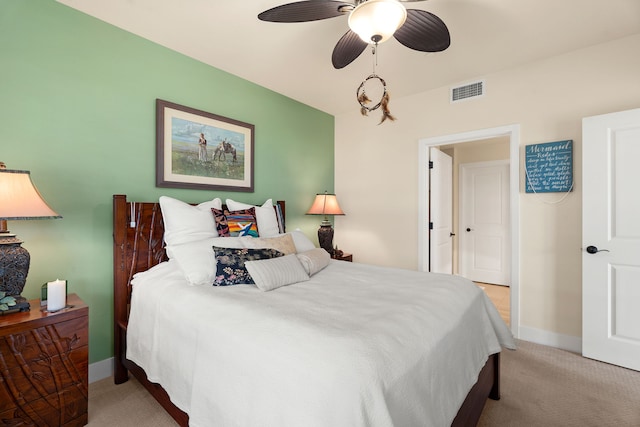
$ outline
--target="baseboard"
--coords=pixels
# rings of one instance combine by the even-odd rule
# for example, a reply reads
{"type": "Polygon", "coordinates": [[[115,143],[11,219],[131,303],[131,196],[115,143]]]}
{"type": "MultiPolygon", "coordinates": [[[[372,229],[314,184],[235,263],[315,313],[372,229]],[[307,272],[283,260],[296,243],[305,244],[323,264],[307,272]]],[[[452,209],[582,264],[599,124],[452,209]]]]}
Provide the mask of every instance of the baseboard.
{"type": "Polygon", "coordinates": [[[97,362],[90,364],[88,371],[89,383],[91,383],[113,376],[113,370],[114,358],[112,357],[107,359],[97,362]]]}
{"type": "Polygon", "coordinates": [[[523,340],[528,341],[561,349],[573,352],[578,354],[582,354],[582,339],[578,337],[555,333],[549,331],[523,326],[521,325],[519,329],[519,338],[523,340]]]}

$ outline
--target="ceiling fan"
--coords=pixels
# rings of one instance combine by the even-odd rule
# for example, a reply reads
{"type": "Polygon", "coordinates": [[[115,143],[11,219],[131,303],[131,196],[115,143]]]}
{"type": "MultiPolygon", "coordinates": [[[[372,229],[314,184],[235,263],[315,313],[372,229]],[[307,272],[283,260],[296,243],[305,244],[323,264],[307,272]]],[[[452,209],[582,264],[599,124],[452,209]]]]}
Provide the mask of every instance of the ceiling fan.
{"type": "Polygon", "coordinates": [[[438,52],[447,49],[450,44],[450,35],[447,27],[439,17],[427,11],[416,9],[407,9],[400,3],[424,0],[355,0],[351,1],[329,0],[307,0],[277,6],[259,14],[258,18],[263,21],[288,23],[313,21],[348,15],[349,30],[338,41],[333,51],[332,62],[336,69],[344,68],[359,56],[369,44],[379,44],[393,36],[406,47],[423,52],[438,52]]]}

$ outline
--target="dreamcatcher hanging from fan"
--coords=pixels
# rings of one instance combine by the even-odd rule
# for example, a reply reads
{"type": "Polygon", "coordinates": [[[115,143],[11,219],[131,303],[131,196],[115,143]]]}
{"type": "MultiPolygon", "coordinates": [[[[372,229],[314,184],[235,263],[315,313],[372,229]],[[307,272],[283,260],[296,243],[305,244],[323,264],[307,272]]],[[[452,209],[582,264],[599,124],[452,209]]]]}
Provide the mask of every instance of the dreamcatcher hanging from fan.
{"type": "MultiPolygon", "coordinates": [[[[351,2],[335,0],[307,0],[277,6],[259,14],[258,18],[263,21],[287,23],[313,21],[348,15],[348,24],[350,28],[338,41],[332,53],[332,63],[335,69],[343,68],[355,60],[369,44],[373,44],[374,56],[379,44],[393,37],[403,45],[411,49],[426,52],[438,52],[447,49],[450,44],[450,35],[447,27],[441,19],[432,13],[418,9],[406,9],[401,3],[423,0],[356,0],[351,2]]],[[[364,113],[383,107],[383,118],[381,122],[388,118],[393,121],[393,116],[384,112],[389,100],[385,81],[374,73],[366,79],[358,90],[358,100],[364,113]],[[368,80],[377,80],[384,89],[380,102],[369,108],[364,87],[368,80]]]]}
{"type": "MultiPolygon", "coordinates": [[[[368,113],[380,108],[382,111],[382,116],[381,121],[377,124],[381,124],[386,120],[396,121],[395,117],[391,115],[389,108],[389,103],[390,99],[385,80],[376,74],[377,56],[377,50],[378,46],[377,43],[372,47],[373,59],[374,57],[373,73],[364,79],[358,88],[356,94],[357,99],[361,107],[360,111],[363,116],[368,116],[368,113]],[[370,93],[373,91],[377,95],[379,94],[379,101],[371,106],[372,101],[367,94],[368,87],[370,93]],[[368,85],[377,83],[378,87],[374,86],[372,87],[368,85]]],[[[376,95],[373,99],[378,99],[376,95]]]]}

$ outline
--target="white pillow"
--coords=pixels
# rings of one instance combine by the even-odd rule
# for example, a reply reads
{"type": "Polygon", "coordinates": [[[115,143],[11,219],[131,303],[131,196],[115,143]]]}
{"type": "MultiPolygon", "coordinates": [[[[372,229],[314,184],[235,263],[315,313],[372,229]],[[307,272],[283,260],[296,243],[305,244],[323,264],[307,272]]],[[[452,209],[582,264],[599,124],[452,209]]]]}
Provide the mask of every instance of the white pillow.
{"type": "Polygon", "coordinates": [[[249,236],[240,237],[243,243],[245,248],[257,249],[258,248],[270,248],[275,249],[287,255],[296,253],[296,248],[292,236],[288,233],[282,234],[275,237],[260,237],[256,238],[249,236]]]}
{"type": "Polygon", "coordinates": [[[226,205],[230,211],[234,211],[248,209],[255,206],[256,218],[260,238],[261,237],[272,237],[280,234],[278,223],[272,199],[268,199],[262,206],[256,206],[235,201],[231,199],[226,199],[226,205]]]}
{"type": "Polygon", "coordinates": [[[173,198],[165,196],[160,196],[159,201],[163,216],[165,232],[164,237],[166,245],[176,245],[218,236],[214,217],[211,208],[222,209],[222,201],[218,198],[194,206],[173,198]]]}
{"type": "Polygon", "coordinates": [[[328,252],[322,248],[316,248],[302,253],[298,253],[297,256],[302,265],[309,276],[311,276],[323,269],[329,264],[331,258],[328,252]]]}
{"type": "Polygon", "coordinates": [[[290,233],[294,241],[296,248],[296,252],[299,253],[305,252],[315,248],[314,244],[301,230],[297,229],[290,233]]]}
{"type": "Polygon", "coordinates": [[[269,291],[282,286],[309,280],[309,277],[296,255],[292,254],[279,257],[268,259],[244,262],[245,267],[257,286],[262,291],[269,291]]]}
{"type": "Polygon", "coordinates": [[[216,274],[216,260],[213,246],[229,248],[243,248],[244,246],[240,238],[232,237],[214,237],[206,239],[195,241],[177,245],[167,245],[166,250],[167,256],[171,259],[176,261],[188,282],[192,285],[212,285],[216,274]]]}

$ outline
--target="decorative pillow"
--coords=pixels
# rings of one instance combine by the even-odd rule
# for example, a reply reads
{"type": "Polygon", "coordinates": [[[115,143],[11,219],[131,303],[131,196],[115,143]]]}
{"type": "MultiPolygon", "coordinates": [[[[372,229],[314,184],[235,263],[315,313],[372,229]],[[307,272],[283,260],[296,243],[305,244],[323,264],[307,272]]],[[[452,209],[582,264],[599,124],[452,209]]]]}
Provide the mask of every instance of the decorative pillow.
{"type": "Polygon", "coordinates": [[[216,268],[216,275],[213,284],[217,286],[225,286],[241,284],[253,284],[255,283],[248,272],[245,266],[245,262],[264,259],[269,259],[283,256],[282,252],[272,249],[251,249],[247,248],[237,249],[224,248],[213,246],[217,263],[216,268]]]}
{"type": "Polygon", "coordinates": [[[226,203],[229,210],[233,211],[250,209],[251,208],[255,208],[255,213],[261,237],[272,237],[280,234],[280,230],[275,209],[274,210],[272,199],[267,199],[262,206],[256,206],[235,201],[231,199],[226,199],[226,203]]]}
{"type": "Polygon", "coordinates": [[[270,248],[275,249],[287,255],[296,253],[296,248],[292,236],[289,233],[280,235],[276,237],[257,237],[259,238],[245,237],[241,238],[245,248],[270,248]]]}
{"type": "Polygon", "coordinates": [[[228,248],[243,248],[244,246],[240,238],[220,237],[216,237],[177,245],[167,245],[166,250],[167,256],[171,259],[176,261],[188,282],[192,285],[211,285],[215,279],[216,273],[216,260],[213,246],[228,248]]]}
{"type": "Polygon", "coordinates": [[[211,208],[215,222],[218,235],[225,237],[237,237],[244,236],[259,237],[259,231],[254,207],[248,209],[233,211],[211,208]]]}
{"type": "Polygon", "coordinates": [[[299,253],[305,252],[315,248],[315,245],[311,241],[300,229],[296,229],[290,233],[292,236],[294,243],[296,247],[296,252],[299,253]]]}
{"type": "Polygon", "coordinates": [[[256,285],[262,291],[269,291],[287,285],[309,280],[309,276],[295,254],[291,254],[280,257],[256,261],[246,261],[245,266],[256,285]]]}
{"type": "Polygon", "coordinates": [[[302,253],[298,253],[297,256],[301,264],[304,268],[308,275],[311,276],[323,269],[328,265],[331,259],[329,253],[325,250],[321,248],[315,248],[308,251],[302,253]]]}
{"type": "Polygon", "coordinates": [[[212,208],[222,209],[222,201],[218,198],[194,206],[173,198],[165,196],[160,196],[159,201],[163,217],[165,230],[164,239],[167,245],[181,244],[218,236],[215,222],[210,213],[212,208]]]}

